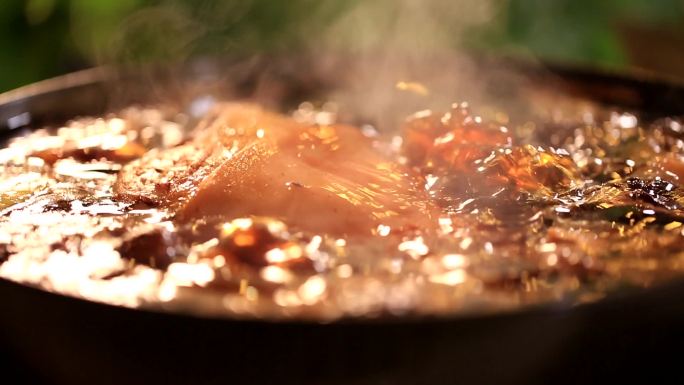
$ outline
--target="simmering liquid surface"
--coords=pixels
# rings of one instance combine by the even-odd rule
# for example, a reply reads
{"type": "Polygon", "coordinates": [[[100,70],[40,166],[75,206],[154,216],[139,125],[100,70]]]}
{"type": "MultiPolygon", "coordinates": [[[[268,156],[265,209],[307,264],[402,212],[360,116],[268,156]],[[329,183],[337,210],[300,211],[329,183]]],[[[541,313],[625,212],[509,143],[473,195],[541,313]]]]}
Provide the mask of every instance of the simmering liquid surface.
{"type": "Polygon", "coordinates": [[[684,173],[684,128],[677,119],[666,117],[642,122],[634,113],[590,106],[561,108],[530,121],[510,122],[505,112],[488,109],[485,117],[463,102],[443,111],[420,111],[407,118],[396,136],[384,136],[369,127],[359,128],[334,122],[334,113],[312,109],[310,103],[286,116],[253,104],[219,103],[196,122],[169,107],[132,107],[104,117],[78,118],[60,127],[46,127],[11,140],[0,154],[0,276],[51,291],[112,304],[234,317],[331,319],[385,315],[434,315],[494,311],[556,301],[572,304],[594,301],[623,288],[645,288],[684,274],[684,196],[680,186],[684,173]]]}

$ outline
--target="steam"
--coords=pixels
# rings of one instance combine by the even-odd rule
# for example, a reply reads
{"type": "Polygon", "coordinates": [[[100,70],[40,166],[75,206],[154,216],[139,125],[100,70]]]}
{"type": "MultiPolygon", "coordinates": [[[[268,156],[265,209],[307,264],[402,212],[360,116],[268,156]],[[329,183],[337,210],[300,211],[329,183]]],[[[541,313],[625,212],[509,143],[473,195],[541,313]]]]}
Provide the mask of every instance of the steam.
{"type": "Polygon", "coordinates": [[[399,1],[382,0],[361,3],[340,18],[327,32],[322,42],[321,50],[333,57],[351,57],[346,84],[336,91],[332,98],[382,129],[387,130],[397,126],[397,118],[425,108],[445,109],[458,98],[472,93],[477,76],[477,68],[462,48],[471,38],[470,33],[477,27],[492,22],[494,13],[491,1],[447,0],[403,0],[399,1]]]}
{"type": "MultiPolygon", "coordinates": [[[[335,87],[326,97],[354,116],[356,122],[367,121],[386,131],[397,127],[397,118],[425,108],[445,109],[453,102],[464,98],[479,99],[479,68],[464,51],[464,46],[473,40],[473,31],[496,22],[497,0],[417,0],[323,1],[294,0],[287,2],[275,2],[263,0],[224,1],[204,0],[189,5],[182,2],[169,1],[143,9],[132,15],[122,25],[103,61],[133,64],[156,62],[178,63],[201,55],[222,56],[257,56],[265,52],[301,58],[304,54],[308,59],[297,70],[307,73],[318,73],[335,80],[335,87]]],[[[265,75],[259,82],[260,92],[269,88],[277,89],[277,85],[265,75]]],[[[229,72],[234,76],[236,71],[224,68],[217,70],[229,72]]]]}

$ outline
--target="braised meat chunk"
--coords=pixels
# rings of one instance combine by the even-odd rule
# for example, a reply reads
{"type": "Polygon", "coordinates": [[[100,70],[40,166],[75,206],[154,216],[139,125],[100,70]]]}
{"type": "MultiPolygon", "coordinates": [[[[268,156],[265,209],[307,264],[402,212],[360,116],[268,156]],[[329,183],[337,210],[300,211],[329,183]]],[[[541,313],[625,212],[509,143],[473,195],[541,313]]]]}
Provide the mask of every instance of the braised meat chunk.
{"type": "Polygon", "coordinates": [[[204,217],[219,216],[229,219],[244,216],[268,216],[280,218],[295,228],[338,234],[368,234],[381,225],[397,228],[427,226],[431,209],[424,192],[411,172],[373,148],[371,141],[354,127],[342,125],[311,125],[246,104],[221,104],[197,128],[197,134],[192,142],[167,150],[153,151],[124,167],[115,186],[117,197],[130,201],[140,201],[170,209],[181,222],[204,217]]]}

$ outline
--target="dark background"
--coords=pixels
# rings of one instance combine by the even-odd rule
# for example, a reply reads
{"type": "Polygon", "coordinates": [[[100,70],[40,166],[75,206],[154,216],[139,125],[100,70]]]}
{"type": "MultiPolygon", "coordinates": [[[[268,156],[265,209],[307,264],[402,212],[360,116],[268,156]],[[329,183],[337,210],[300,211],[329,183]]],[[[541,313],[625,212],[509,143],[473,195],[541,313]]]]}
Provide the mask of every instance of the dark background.
{"type": "MultiPolygon", "coordinates": [[[[548,60],[619,68],[640,67],[684,78],[684,2],[680,0],[436,0],[425,1],[415,0],[290,0],[286,1],[252,0],[3,0],[0,9],[0,92],[9,89],[74,70],[101,64],[173,60],[182,60],[195,55],[208,54],[215,55],[278,50],[297,51],[326,32],[341,19],[355,11],[371,25],[381,12],[389,15],[388,20],[399,20],[391,15],[409,6],[429,8],[428,2],[438,4],[437,11],[422,18],[424,25],[436,24],[449,36],[453,36],[453,48],[532,56],[548,60]]],[[[366,27],[364,38],[378,32],[366,27]]],[[[398,30],[403,27],[400,20],[390,28],[398,30]]],[[[379,34],[380,40],[390,35],[379,34]]]]}

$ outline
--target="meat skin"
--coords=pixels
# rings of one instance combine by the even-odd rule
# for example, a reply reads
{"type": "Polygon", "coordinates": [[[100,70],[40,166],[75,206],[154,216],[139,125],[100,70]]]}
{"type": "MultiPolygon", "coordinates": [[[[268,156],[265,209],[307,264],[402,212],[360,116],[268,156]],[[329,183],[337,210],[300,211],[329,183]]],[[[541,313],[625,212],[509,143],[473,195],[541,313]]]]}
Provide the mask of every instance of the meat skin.
{"type": "Polygon", "coordinates": [[[349,234],[369,234],[380,225],[402,230],[428,226],[431,209],[427,196],[410,170],[374,149],[370,140],[354,127],[343,125],[312,125],[300,123],[288,117],[267,111],[255,105],[226,103],[218,106],[198,125],[193,141],[168,150],[151,152],[124,167],[115,186],[115,193],[120,200],[137,201],[169,209],[181,223],[200,218],[221,216],[227,220],[247,216],[268,216],[278,218],[296,229],[340,235],[349,234]]]}

